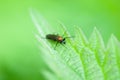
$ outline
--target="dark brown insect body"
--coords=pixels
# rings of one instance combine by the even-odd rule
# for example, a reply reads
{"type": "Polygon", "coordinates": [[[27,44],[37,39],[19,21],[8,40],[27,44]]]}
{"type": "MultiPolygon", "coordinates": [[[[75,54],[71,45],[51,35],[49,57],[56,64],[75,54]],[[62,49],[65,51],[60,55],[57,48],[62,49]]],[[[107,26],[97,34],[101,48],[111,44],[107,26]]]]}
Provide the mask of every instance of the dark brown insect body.
{"type": "MultiPolygon", "coordinates": [[[[48,34],[47,36],[46,34],[46,39],[48,39],[58,42],[56,43],[64,44],[66,43],[65,38],[62,38],[61,36],[53,34],[48,34]]],[[[57,45],[58,44],[56,44],[56,45],[57,45]]]]}
{"type": "MultiPolygon", "coordinates": [[[[66,37],[62,38],[64,37],[58,35],[59,34],[47,34],[46,37],[46,39],[48,39],[56,42],[56,44],[54,48],[55,49],[58,43],[59,43],[65,47],[64,44],[66,44],[66,38],[72,38],[70,37],[66,37]]],[[[63,35],[64,36],[65,32],[63,35]]]]}

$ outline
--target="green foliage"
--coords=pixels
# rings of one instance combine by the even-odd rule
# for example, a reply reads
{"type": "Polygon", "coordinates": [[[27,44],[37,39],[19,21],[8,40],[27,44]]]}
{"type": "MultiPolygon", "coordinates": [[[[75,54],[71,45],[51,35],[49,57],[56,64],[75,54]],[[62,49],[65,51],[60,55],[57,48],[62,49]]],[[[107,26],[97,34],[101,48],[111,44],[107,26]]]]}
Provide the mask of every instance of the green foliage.
{"type": "Polygon", "coordinates": [[[49,68],[49,70],[46,69],[42,71],[47,80],[120,80],[120,44],[119,42],[114,35],[112,35],[106,47],[104,44],[104,42],[99,31],[95,28],[90,38],[88,40],[82,31],[79,27],[74,27],[75,29],[75,37],[73,38],[67,39],[67,44],[65,45],[67,48],[67,49],[61,45],[57,46],[57,48],[55,51],[53,46],[55,45],[54,41],[53,43],[45,39],[42,38],[48,33],[52,33],[52,31],[61,33],[65,31],[66,31],[65,36],[72,36],[67,30],[65,26],[62,24],[60,25],[62,25],[58,30],[54,27],[48,27],[47,23],[46,22],[40,15],[37,11],[35,11],[31,10],[31,16],[34,23],[38,31],[37,35],[36,33],[35,35],[37,39],[39,42],[40,55],[42,56],[45,62],[45,63],[49,68]]]}

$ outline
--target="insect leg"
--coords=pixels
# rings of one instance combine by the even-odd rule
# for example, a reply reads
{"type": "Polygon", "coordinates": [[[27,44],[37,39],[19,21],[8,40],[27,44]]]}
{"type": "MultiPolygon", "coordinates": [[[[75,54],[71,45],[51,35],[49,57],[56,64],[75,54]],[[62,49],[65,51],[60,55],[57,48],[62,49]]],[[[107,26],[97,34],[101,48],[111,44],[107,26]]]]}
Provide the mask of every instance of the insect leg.
{"type": "Polygon", "coordinates": [[[60,44],[63,46],[67,49],[66,45],[65,47],[64,45],[65,44],[60,44]]]}
{"type": "Polygon", "coordinates": [[[56,44],[54,48],[54,51],[58,43],[57,41],[56,44]]]}

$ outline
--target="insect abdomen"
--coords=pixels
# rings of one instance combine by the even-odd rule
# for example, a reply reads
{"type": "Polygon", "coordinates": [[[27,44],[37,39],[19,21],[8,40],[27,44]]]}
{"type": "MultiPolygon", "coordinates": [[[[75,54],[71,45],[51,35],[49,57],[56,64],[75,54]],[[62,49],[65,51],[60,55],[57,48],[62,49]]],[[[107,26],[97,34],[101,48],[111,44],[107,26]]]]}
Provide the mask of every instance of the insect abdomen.
{"type": "Polygon", "coordinates": [[[46,39],[48,39],[56,41],[57,36],[52,34],[48,34],[47,36],[46,34],[46,39]]]}

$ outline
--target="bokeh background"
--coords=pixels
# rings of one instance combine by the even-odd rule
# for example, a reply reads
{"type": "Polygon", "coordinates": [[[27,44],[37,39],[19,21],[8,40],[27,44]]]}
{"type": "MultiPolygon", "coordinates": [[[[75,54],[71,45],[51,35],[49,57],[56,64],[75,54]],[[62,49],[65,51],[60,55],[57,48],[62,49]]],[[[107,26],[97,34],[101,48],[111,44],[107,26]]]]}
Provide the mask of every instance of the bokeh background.
{"type": "Polygon", "coordinates": [[[100,31],[106,44],[111,34],[114,34],[120,41],[120,30],[119,32],[120,24],[120,1],[118,0],[1,0],[0,3],[0,80],[44,80],[44,78],[41,74],[41,70],[43,69],[44,65],[42,61],[41,57],[39,54],[39,50],[37,45],[37,41],[34,36],[33,31],[35,31],[35,27],[32,21],[30,16],[29,9],[33,8],[40,12],[50,24],[54,27],[58,26],[57,24],[57,20],[59,20],[67,27],[69,32],[72,33],[72,31],[71,31],[74,27],[74,25],[81,27],[87,37],[89,37],[95,26],[100,31]]]}

